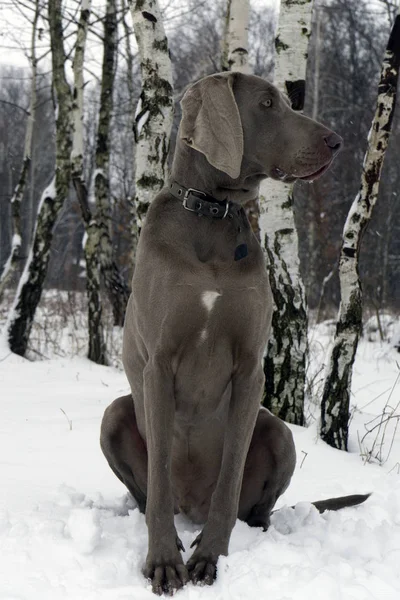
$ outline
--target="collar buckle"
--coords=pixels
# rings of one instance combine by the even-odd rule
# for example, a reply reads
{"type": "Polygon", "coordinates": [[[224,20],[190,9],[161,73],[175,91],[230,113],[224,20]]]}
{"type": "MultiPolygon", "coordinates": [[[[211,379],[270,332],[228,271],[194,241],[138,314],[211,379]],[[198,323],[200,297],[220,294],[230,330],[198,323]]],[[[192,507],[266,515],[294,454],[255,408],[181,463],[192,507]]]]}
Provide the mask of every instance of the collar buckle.
{"type": "Polygon", "coordinates": [[[206,197],[207,195],[206,193],[196,189],[192,188],[188,188],[185,193],[184,196],[182,204],[185,209],[192,212],[198,212],[198,209],[200,209],[202,205],[201,201],[199,201],[200,206],[197,208],[191,208],[187,205],[187,201],[190,194],[192,193],[206,197]]]}
{"type": "Polygon", "coordinates": [[[224,220],[228,215],[232,217],[232,212],[234,212],[233,205],[229,200],[221,201],[214,198],[208,194],[200,190],[193,188],[186,188],[173,181],[169,184],[170,193],[181,202],[184,209],[195,213],[200,216],[204,216],[224,220]]]}

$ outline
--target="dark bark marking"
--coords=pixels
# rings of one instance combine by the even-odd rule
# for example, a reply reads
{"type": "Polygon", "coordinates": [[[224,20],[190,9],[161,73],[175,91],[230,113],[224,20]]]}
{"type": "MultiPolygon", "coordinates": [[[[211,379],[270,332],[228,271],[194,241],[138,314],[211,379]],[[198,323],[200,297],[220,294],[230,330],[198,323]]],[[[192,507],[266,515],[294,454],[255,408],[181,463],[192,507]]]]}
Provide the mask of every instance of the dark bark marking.
{"type": "Polygon", "coordinates": [[[290,81],[289,80],[285,81],[285,87],[289,98],[291,102],[292,109],[298,111],[304,110],[305,92],[305,79],[300,80],[290,81]]]}
{"type": "Polygon", "coordinates": [[[343,252],[347,257],[352,258],[356,255],[356,249],[347,247],[344,247],[343,250],[343,252]]]}
{"type": "Polygon", "coordinates": [[[392,64],[397,70],[400,66],[400,15],[397,15],[390,35],[387,47],[387,51],[393,52],[394,55],[392,64]]]}
{"type": "Polygon", "coordinates": [[[163,40],[154,40],[153,44],[153,48],[156,50],[163,52],[168,52],[168,43],[166,38],[161,39],[163,40]]]}
{"type": "Polygon", "coordinates": [[[289,195],[287,201],[286,201],[281,205],[282,207],[282,209],[290,209],[293,205],[293,197],[289,195]]]}
{"type": "Polygon", "coordinates": [[[339,363],[342,353],[342,347],[340,345],[333,349],[332,360],[333,365],[332,372],[332,376],[325,383],[321,411],[322,416],[321,421],[321,436],[324,441],[333,447],[338,449],[347,450],[348,446],[348,428],[349,396],[347,386],[348,378],[350,374],[354,358],[350,365],[346,365],[343,373],[343,377],[339,379],[339,363]],[[339,412],[336,416],[332,414],[333,410],[339,404],[339,412]],[[330,416],[331,422],[328,428],[326,416],[330,416]]]}
{"type": "Polygon", "coordinates": [[[90,15],[90,11],[86,9],[81,11],[81,18],[85,23],[88,22],[89,17],[90,15]]]}
{"type": "Polygon", "coordinates": [[[146,19],[153,23],[157,23],[157,19],[153,14],[146,11],[142,11],[142,16],[146,19]]]}
{"type": "Polygon", "coordinates": [[[137,182],[137,184],[144,188],[148,188],[152,189],[153,187],[158,186],[161,188],[164,183],[164,181],[155,176],[151,175],[142,175],[142,176],[137,182]]]}
{"type": "MultiPolygon", "coordinates": [[[[265,244],[269,259],[269,279],[276,307],[272,317],[272,338],[268,345],[268,352],[264,361],[265,387],[263,404],[283,420],[300,425],[304,423],[303,409],[299,402],[297,390],[304,390],[305,376],[305,354],[299,362],[297,356],[293,361],[292,350],[294,339],[300,341],[304,331],[308,331],[305,325],[307,317],[303,304],[298,308],[294,305],[295,297],[294,288],[285,281],[277,280],[274,253],[269,250],[270,246],[266,235],[265,244]],[[274,360],[275,356],[282,354],[285,340],[290,340],[285,350],[283,363],[279,371],[279,376],[276,372],[274,360]],[[289,381],[291,385],[288,389],[289,395],[283,393],[289,381]]],[[[274,244],[274,252],[279,256],[280,246],[276,234],[274,244]]],[[[292,229],[288,228],[278,233],[292,233],[292,229]]],[[[285,264],[282,260],[282,268],[287,269],[285,264]]]]}
{"type": "Polygon", "coordinates": [[[293,228],[282,228],[284,229],[280,229],[277,233],[278,236],[279,234],[279,237],[286,235],[289,235],[293,234],[293,228]]]}
{"type": "Polygon", "coordinates": [[[338,322],[336,330],[336,334],[340,334],[345,330],[354,330],[361,334],[362,324],[362,301],[361,290],[357,289],[352,292],[346,312],[341,321],[338,322]]]}
{"type": "Polygon", "coordinates": [[[275,38],[275,47],[276,51],[278,54],[282,51],[284,51],[288,49],[289,47],[288,45],[281,41],[279,35],[275,38]]]}

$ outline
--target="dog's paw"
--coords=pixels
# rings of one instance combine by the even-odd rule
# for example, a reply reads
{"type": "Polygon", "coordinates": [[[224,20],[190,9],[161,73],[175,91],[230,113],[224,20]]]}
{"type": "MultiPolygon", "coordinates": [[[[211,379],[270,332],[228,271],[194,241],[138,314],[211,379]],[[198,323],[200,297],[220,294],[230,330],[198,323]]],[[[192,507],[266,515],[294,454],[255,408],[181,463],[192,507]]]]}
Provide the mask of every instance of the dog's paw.
{"type": "Polygon", "coordinates": [[[247,524],[251,527],[257,527],[262,528],[265,533],[268,529],[270,525],[270,520],[268,516],[268,518],[258,517],[260,516],[250,514],[250,515],[246,520],[247,524]]]}
{"type": "Polygon", "coordinates": [[[191,580],[194,584],[207,585],[212,585],[217,575],[217,564],[219,556],[228,554],[229,535],[223,535],[223,531],[214,528],[207,522],[200,534],[195,539],[191,545],[195,550],[186,565],[191,580]]]}
{"type": "Polygon", "coordinates": [[[146,565],[143,573],[147,579],[151,582],[153,592],[158,595],[167,594],[172,595],[190,581],[188,571],[184,564],[183,564],[146,565]]]}
{"type": "Polygon", "coordinates": [[[217,561],[209,558],[208,559],[196,558],[193,556],[188,562],[186,566],[188,570],[191,581],[195,584],[206,585],[212,585],[215,579],[217,574],[217,561]]]}
{"type": "MultiPolygon", "coordinates": [[[[151,582],[153,592],[158,595],[167,594],[172,595],[190,581],[188,571],[182,560],[181,554],[178,549],[171,552],[163,552],[154,558],[149,551],[143,571],[144,576],[151,582]]],[[[177,537],[177,545],[179,549],[183,549],[183,545],[177,537]]]]}

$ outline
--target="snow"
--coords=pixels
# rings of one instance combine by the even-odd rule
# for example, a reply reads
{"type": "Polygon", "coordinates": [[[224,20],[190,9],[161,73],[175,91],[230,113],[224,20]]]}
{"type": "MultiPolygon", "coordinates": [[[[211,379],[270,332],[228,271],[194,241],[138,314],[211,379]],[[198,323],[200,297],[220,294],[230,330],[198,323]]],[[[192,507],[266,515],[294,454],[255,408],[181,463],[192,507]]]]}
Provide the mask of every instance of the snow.
{"type": "Polygon", "coordinates": [[[12,241],[11,245],[13,249],[17,247],[21,246],[21,237],[18,233],[14,233],[12,237],[12,241]]]}
{"type": "Polygon", "coordinates": [[[19,296],[23,287],[29,279],[29,268],[31,264],[33,257],[33,248],[31,247],[29,251],[27,260],[25,264],[24,268],[19,280],[17,290],[15,295],[14,302],[8,313],[7,323],[6,328],[9,329],[10,325],[17,319],[19,315],[19,311],[17,307],[19,300],[19,296]]]}
{"type": "Polygon", "coordinates": [[[142,110],[142,99],[140,96],[136,107],[135,115],[134,117],[136,121],[138,117],[142,110]]]}
{"type": "Polygon", "coordinates": [[[148,120],[150,115],[150,111],[148,110],[144,112],[137,121],[136,126],[137,131],[137,135],[140,136],[142,130],[148,120]]]}
{"type": "MultiPolygon", "coordinates": [[[[140,600],[155,598],[141,571],[146,556],[147,530],[144,517],[109,468],[99,448],[99,426],[104,409],[115,397],[127,393],[128,387],[124,374],[115,368],[99,366],[79,356],[32,362],[12,354],[0,336],[0,464],[2,485],[0,489],[0,598],[6,600],[140,600]]],[[[398,353],[387,343],[365,339],[360,342],[353,375],[353,415],[350,433],[350,453],[344,453],[328,447],[317,436],[318,408],[312,399],[308,407],[309,428],[293,427],[298,456],[298,464],[290,487],[280,499],[267,534],[238,521],[233,531],[228,557],[219,558],[217,582],[211,587],[196,587],[190,584],[176,596],[182,600],[242,600],[262,598],[273,600],[398,600],[400,591],[400,435],[398,431],[389,453],[391,439],[388,432],[384,454],[390,457],[382,466],[361,456],[358,438],[364,433],[364,423],[380,414],[387,403],[395,405],[400,396],[398,353]],[[337,495],[374,492],[364,505],[321,515],[307,502],[337,495]]],[[[316,395],[320,385],[322,363],[332,331],[332,324],[325,323],[314,330],[311,337],[312,358],[308,373],[316,395]]],[[[185,560],[190,556],[190,545],[200,528],[177,515],[176,527],[185,547],[185,560]]]]}

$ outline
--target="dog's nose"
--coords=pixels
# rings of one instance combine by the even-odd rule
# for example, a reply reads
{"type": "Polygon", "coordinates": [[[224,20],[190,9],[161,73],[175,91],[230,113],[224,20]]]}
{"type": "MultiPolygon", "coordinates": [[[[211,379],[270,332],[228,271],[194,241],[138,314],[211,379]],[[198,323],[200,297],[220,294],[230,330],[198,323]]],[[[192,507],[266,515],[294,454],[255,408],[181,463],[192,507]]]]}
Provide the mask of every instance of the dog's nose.
{"type": "Polygon", "coordinates": [[[340,150],[343,142],[342,138],[338,135],[333,132],[323,139],[324,140],[326,144],[332,151],[335,156],[340,150]]]}

